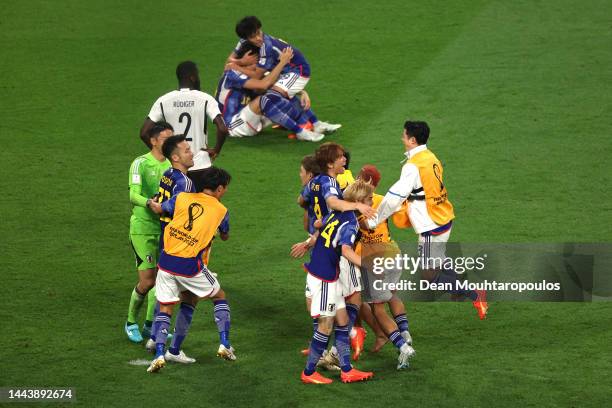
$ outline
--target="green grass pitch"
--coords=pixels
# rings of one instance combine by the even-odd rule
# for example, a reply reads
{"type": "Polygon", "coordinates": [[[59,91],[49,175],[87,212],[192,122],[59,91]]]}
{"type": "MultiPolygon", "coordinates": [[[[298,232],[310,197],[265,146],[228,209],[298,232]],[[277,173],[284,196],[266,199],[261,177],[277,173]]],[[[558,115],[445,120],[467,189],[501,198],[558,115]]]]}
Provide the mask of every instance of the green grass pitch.
{"type": "MultiPolygon", "coordinates": [[[[316,146],[287,139],[285,133],[271,130],[253,139],[229,140],[216,164],[229,170],[234,177],[225,201],[232,214],[232,239],[215,245],[210,266],[219,276],[232,307],[232,337],[239,359],[234,365],[214,358],[218,338],[209,302],[200,303],[185,348],[199,363],[186,367],[171,366],[155,377],[127,362],[148,357],[141,347],[128,343],[122,330],[131,289],[137,280],[128,239],[129,206],[127,188],[129,164],[145,150],[136,134],[155,98],[175,87],[174,69],[179,60],[194,59],[200,66],[203,90],[213,93],[225,58],[235,44],[234,23],[242,16],[255,13],[262,19],[265,31],[291,42],[308,56],[313,72],[308,88],[319,117],[344,124],[331,138],[351,149],[353,170],[370,161],[382,169],[382,193],[398,178],[402,158],[401,129],[406,118],[426,119],[432,128],[431,147],[445,163],[445,180],[457,214],[453,240],[477,242],[608,242],[612,241],[609,159],[612,153],[612,45],[611,4],[605,1],[432,1],[238,2],[222,1],[146,2],[124,1],[85,2],[72,0],[4,3],[0,20],[1,162],[4,166],[1,232],[3,291],[0,386],[60,386],[76,388],[79,406],[387,406],[605,406],[610,394],[612,308],[609,304],[493,303],[488,321],[479,321],[469,303],[407,303],[417,354],[409,371],[395,372],[393,347],[363,357],[357,367],[376,371],[373,382],[313,389],[298,382],[304,360],[298,353],[312,332],[303,301],[304,272],[288,254],[291,244],[305,238],[297,205],[299,160],[316,146]]],[[[395,232],[397,241],[417,240],[412,232],[395,232]]]]}

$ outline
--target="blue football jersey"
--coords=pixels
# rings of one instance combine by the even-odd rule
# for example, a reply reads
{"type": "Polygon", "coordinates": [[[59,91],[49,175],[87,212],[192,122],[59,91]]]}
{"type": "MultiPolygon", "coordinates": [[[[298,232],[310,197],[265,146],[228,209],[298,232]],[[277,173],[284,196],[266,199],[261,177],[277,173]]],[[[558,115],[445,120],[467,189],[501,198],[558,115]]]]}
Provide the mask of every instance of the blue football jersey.
{"type": "Polygon", "coordinates": [[[159,193],[160,195],[160,201],[163,211],[160,217],[161,231],[161,235],[160,244],[163,245],[162,241],[165,228],[167,224],[171,221],[174,210],[174,201],[176,200],[176,196],[181,192],[195,192],[195,187],[191,179],[185,174],[174,168],[169,168],[163,175],[160,181],[159,193]]]}
{"type": "Polygon", "coordinates": [[[304,265],[308,272],[312,275],[322,280],[329,281],[333,281],[337,280],[339,273],[339,265],[342,245],[348,245],[352,247],[355,243],[359,227],[354,211],[340,212],[333,211],[323,220],[323,225],[320,230],[320,234],[316,241],[311,254],[310,262],[304,265]]]}
{"type": "Polygon", "coordinates": [[[243,87],[245,82],[249,80],[248,76],[236,70],[226,70],[223,75],[218,84],[216,98],[225,123],[229,126],[234,115],[237,113],[249,103],[252,96],[251,92],[243,87]]]}
{"type": "MultiPolygon", "coordinates": [[[[289,63],[284,68],[282,73],[291,72],[296,72],[305,77],[310,77],[310,66],[302,53],[297,48],[282,40],[267,34],[264,34],[264,42],[259,51],[259,59],[258,66],[268,71],[270,71],[278,64],[280,55],[285,48],[290,47],[293,49],[293,56],[289,63]]],[[[234,51],[238,53],[243,43],[247,42],[242,38],[238,43],[234,51]]]]}
{"type": "Polygon", "coordinates": [[[309,215],[312,214],[318,219],[322,219],[327,216],[330,211],[327,206],[326,199],[332,196],[342,199],[342,192],[338,185],[336,179],[325,174],[319,174],[311,179],[303,189],[301,194],[304,201],[308,203],[308,207],[309,215]]]}

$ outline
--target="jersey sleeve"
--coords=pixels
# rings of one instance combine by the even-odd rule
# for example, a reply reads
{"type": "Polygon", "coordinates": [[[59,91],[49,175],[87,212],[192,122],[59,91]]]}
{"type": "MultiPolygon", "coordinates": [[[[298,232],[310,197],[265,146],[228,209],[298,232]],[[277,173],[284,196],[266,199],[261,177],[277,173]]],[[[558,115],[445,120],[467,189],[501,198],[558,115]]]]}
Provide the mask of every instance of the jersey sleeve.
{"type": "Polygon", "coordinates": [[[394,213],[400,209],[410,193],[414,188],[416,181],[419,176],[418,168],[413,163],[409,163],[404,166],[399,180],[391,186],[378,208],[378,213],[372,218],[367,221],[370,228],[374,228],[385,220],[394,213]]]}
{"type": "Polygon", "coordinates": [[[220,232],[225,234],[229,233],[230,228],[229,219],[229,211],[227,211],[225,216],[221,222],[221,223],[218,228],[220,232]]]}
{"type": "Polygon", "coordinates": [[[145,159],[140,157],[134,161],[130,167],[129,176],[129,194],[130,202],[134,205],[142,207],[146,207],[147,197],[142,196],[142,175],[145,159]]]}
{"type": "Polygon", "coordinates": [[[233,71],[235,70],[230,70],[227,75],[226,80],[226,87],[239,90],[243,89],[245,83],[249,80],[248,76],[239,72],[233,71]]]}
{"type": "Polygon", "coordinates": [[[217,116],[221,115],[219,108],[218,102],[211,96],[210,95],[206,95],[207,101],[208,102],[206,106],[206,114],[211,121],[213,121],[217,116]]]}
{"type": "Polygon", "coordinates": [[[193,184],[189,178],[187,177],[182,177],[175,181],[172,191],[172,196],[174,196],[182,192],[194,192],[194,188],[193,184]]]}
{"type": "Polygon", "coordinates": [[[258,67],[259,67],[267,71],[273,70],[275,63],[274,65],[275,60],[274,55],[274,50],[272,46],[264,42],[264,44],[260,50],[260,57],[258,63],[258,67]]]}
{"type": "Polygon", "coordinates": [[[342,245],[346,245],[353,246],[355,242],[358,231],[358,224],[356,218],[353,218],[345,224],[343,224],[342,228],[338,232],[337,242],[336,246],[338,247],[342,245]]]}
{"type": "Polygon", "coordinates": [[[158,98],[152,106],[148,115],[149,119],[150,119],[154,122],[158,122],[164,120],[164,116],[161,105],[161,98],[158,98]]]}
{"type": "Polygon", "coordinates": [[[323,196],[325,200],[332,196],[339,198],[341,198],[338,185],[336,181],[330,177],[324,177],[321,183],[321,191],[323,196]]]}
{"type": "Polygon", "coordinates": [[[167,215],[171,218],[173,217],[177,198],[180,193],[178,194],[174,194],[170,199],[165,201],[161,204],[162,212],[167,215]]]}

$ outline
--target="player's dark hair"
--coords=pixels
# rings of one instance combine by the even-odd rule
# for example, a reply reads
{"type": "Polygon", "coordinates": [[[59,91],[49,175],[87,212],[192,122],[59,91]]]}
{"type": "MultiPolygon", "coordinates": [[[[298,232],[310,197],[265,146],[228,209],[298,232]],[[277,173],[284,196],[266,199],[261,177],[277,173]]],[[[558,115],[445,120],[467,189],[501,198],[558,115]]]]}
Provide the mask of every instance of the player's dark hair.
{"type": "Polygon", "coordinates": [[[183,80],[189,79],[192,75],[196,75],[198,71],[197,66],[193,61],[184,61],[179,63],[176,69],[176,75],[179,82],[183,80]]]}
{"type": "Polygon", "coordinates": [[[158,137],[160,133],[166,130],[172,130],[173,132],[173,127],[169,123],[162,121],[158,122],[156,122],[149,130],[145,135],[145,142],[149,148],[152,148],[152,145],[150,141],[153,137],[154,138],[158,137]]]}
{"type": "Polygon", "coordinates": [[[169,161],[173,161],[171,159],[172,154],[176,151],[178,144],[186,140],[185,135],[181,134],[177,134],[179,135],[174,135],[166,139],[162,147],[162,153],[169,161]]]}
{"type": "Polygon", "coordinates": [[[305,171],[315,175],[320,173],[320,169],[314,154],[310,154],[303,157],[301,164],[305,171]]]}
{"type": "Polygon", "coordinates": [[[414,137],[419,145],[426,144],[429,136],[430,131],[429,127],[426,122],[422,121],[406,121],[404,125],[406,132],[410,137],[414,137]]]}
{"type": "Polygon", "coordinates": [[[257,17],[253,16],[247,16],[240,20],[236,25],[235,31],[239,38],[245,39],[245,40],[252,36],[256,34],[257,30],[259,30],[262,26],[261,22],[257,17]]]}
{"type": "Polygon", "coordinates": [[[328,169],[327,166],[335,161],[340,157],[344,155],[344,148],[340,145],[336,143],[332,142],[323,143],[316,151],[315,156],[316,160],[322,173],[326,173],[328,169]]]}
{"type": "Polygon", "coordinates": [[[259,55],[259,47],[258,47],[254,45],[249,42],[244,42],[236,54],[236,58],[241,58],[250,51],[252,54],[259,55]]]}
{"type": "Polygon", "coordinates": [[[351,157],[350,152],[348,150],[344,150],[344,155],[346,159],[345,169],[348,170],[349,168],[350,161],[351,157]]]}
{"type": "Polygon", "coordinates": [[[200,192],[206,189],[215,191],[220,185],[225,187],[231,182],[231,175],[226,170],[216,167],[211,167],[202,170],[198,170],[189,172],[189,177],[193,180],[196,191],[200,192]]]}

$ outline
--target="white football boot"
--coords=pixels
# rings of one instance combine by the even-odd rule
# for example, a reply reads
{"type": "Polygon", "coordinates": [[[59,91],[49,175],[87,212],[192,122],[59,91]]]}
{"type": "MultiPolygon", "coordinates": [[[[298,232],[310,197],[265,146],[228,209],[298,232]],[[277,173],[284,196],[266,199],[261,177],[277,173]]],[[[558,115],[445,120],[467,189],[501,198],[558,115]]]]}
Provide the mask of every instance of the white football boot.
{"type": "Polygon", "coordinates": [[[400,349],[400,353],[398,357],[398,361],[397,370],[401,370],[405,369],[409,367],[409,359],[413,357],[416,353],[414,349],[410,346],[408,344],[404,344],[400,349]]]}
{"type": "Polygon", "coordinates": [[[148,367],[147,372],[151,373],[155,373],[160,371],[166,364],[164,356],[159,356],[151,362],[150,366],[148,367]]]}
{"type": "Polygon", "coordinates": [[[303,129],[301,132],[296,134],[297,139],[305,141],[317,142],[321,141],[324,137],[324,135],[322,134],[303,129]]]}
{"type": "Polygon", "coordinates": [[[412,344],[412,338],[409,332],[408,331],[405,331],[401,332],[401,334],[402,338],[403,337],[407,344],[411,346],[412,344]]]}
{"type": "Polygon", "coordinates": [[[168,349],[165,354],[165,360],[167,361],[179,363],[184,364],[188,364],[195,363],[196,359],[186,356],[186,354],[182,351],[184,350],[180,350],[179,354],[177,355],[172,354],[168,349]]]}
{"type": "Polygon", "coordinates": [[[226,360],[230,361],[234,361],[236,360],[235,351],[233,347],[231,345],[229,349],[227,348],[222,344],[220,344],[217,352],[217,356],[226,360]]]}
{"type": "Polygon", "coordinates": [[[317,121],[317,122],[313,124],[313,128],[314,132],[321,133],[330,133],[334,132],[342,126],[341,124],[332,124],[327,122],[321,121],[317,121]]]}

